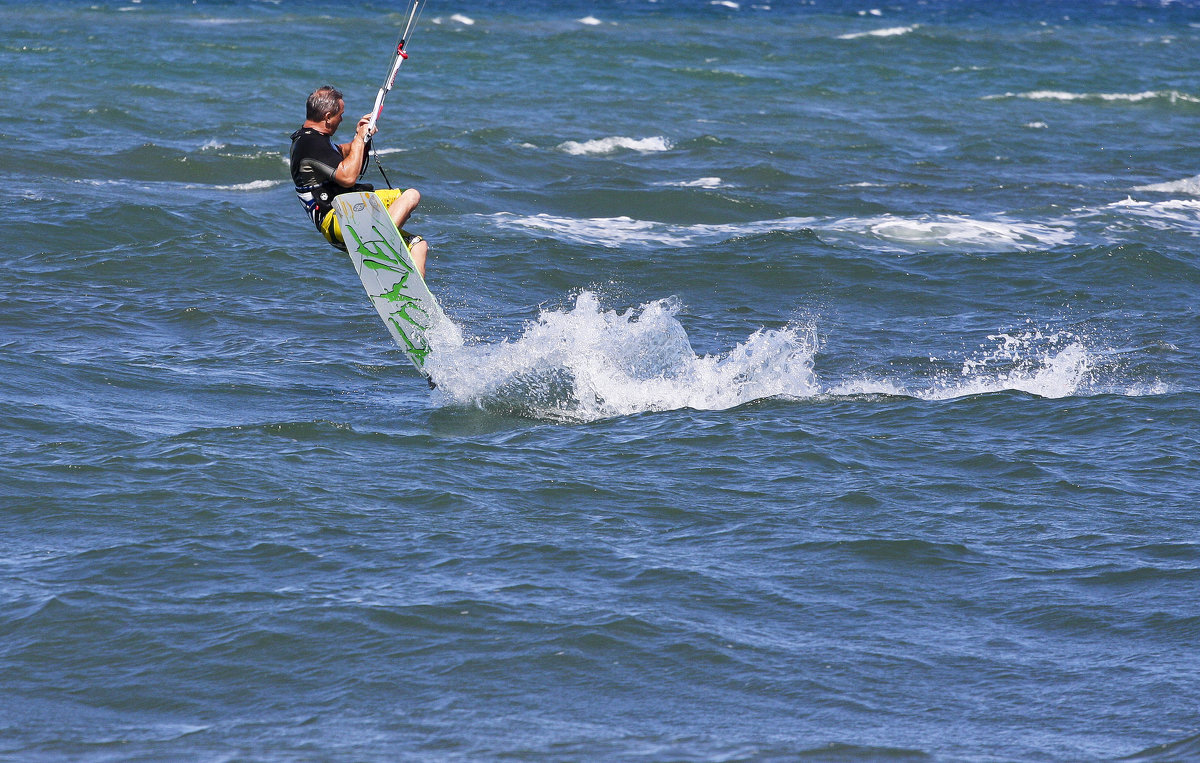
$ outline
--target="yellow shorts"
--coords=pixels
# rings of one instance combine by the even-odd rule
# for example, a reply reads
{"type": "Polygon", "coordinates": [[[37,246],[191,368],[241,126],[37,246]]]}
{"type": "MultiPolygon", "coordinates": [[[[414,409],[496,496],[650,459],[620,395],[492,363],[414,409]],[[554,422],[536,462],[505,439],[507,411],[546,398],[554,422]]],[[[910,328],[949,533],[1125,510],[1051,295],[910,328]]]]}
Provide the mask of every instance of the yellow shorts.
{"type": "MultiPolygon", "coordinates": [[[[320,227],[321,232],[329,243],[341,249],[345,248],[343,236],[335,212],[331,210],[322,219],[320,227]]],[[[390,207],[403,193],[403,189],[382,189],[374,191],[386,207],[390,207]]],[[[420,238],[402,230],[401,234],[406,244],[411,244],[413,239],[420,238]]]]}

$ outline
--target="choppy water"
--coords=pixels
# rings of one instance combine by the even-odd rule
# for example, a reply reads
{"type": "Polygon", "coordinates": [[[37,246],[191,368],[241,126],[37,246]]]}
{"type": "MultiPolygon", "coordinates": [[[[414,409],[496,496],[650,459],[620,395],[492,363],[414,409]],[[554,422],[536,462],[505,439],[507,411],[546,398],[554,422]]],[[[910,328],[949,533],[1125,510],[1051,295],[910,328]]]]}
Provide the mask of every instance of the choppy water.
{"type": "Polygon", "coordinates": [[[1200,757],[1200,588],[1197,252],[1200,235],[1200,3],[1187,2],[503,2],[430,0],[378,137],[388,175],[425,195],[413,228],[434,242],[428,278],[462,335],[441,337],[429,364],[439,388],[429,391],[376,318],[344,255],[327,248],[304,217],[287,181],[285,150],[311,88],[329,81],[347,92],[349,114],[365,113],[385,72],[401,9],[383,2],[147,2],[0,3],[0,79],[16,97],[3,125],[0,347],[0,756],[11,759],[698,760],[1184,760],[1200,757]]]}

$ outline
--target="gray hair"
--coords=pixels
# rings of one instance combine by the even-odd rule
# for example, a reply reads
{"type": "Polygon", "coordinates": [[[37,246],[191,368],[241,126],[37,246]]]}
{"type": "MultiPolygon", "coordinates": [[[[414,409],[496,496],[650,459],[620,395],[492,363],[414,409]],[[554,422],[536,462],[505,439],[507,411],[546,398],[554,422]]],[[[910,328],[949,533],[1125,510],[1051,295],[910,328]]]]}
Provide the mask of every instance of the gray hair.
{"type": "Polygon", "coordinates": [[[320,121],[328,114],[338,113],[338,101],[343,100],[343,94],[332,86],[326,85],[315,90],[308,98],[306,106],[306,118],[311,121],[320,121]]]}

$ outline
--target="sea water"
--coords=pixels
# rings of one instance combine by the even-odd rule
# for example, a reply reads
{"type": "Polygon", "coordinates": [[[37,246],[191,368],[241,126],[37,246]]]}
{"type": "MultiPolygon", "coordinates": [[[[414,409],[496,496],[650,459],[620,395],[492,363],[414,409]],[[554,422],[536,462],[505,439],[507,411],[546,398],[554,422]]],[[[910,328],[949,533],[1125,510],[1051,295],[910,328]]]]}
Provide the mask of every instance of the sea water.
{"type": "Polygon", "coordinates": [[[342,140],[373,101],[402,23],[403,4],[168,0],[0,2],[0,78],[11,97],[3,124],[0,346],[0,758],[132,760],[1182,760],[1200,757],[1200,456],[1200,267],[1200,2],[697,1],[428,2],[383,115],[368,182],[420,189],[424,200],[409,227],[431,241],[428,281],[454,323],[434,338],[432,391],[389,338],[343,254],[325,245],[293,196],[287,142],[312,88],[332,83],[347,95],[342,140]]]}

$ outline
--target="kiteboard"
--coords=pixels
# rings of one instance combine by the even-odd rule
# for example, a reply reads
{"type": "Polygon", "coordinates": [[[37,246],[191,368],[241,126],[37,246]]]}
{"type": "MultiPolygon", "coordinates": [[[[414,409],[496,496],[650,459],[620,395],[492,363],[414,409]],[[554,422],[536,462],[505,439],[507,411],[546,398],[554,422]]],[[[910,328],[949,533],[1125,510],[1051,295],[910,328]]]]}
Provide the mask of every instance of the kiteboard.
{"type": "Polygon", "coordinates": [[[429,378],[424,366],[431,349],[430,333],[447,318],[414,265],[409,249],[398,231],[381,199],[374,192],[348,192],[334,197],[333,203],[350,258],[367,293],[392,337],[422,375],[429,378]]]}

